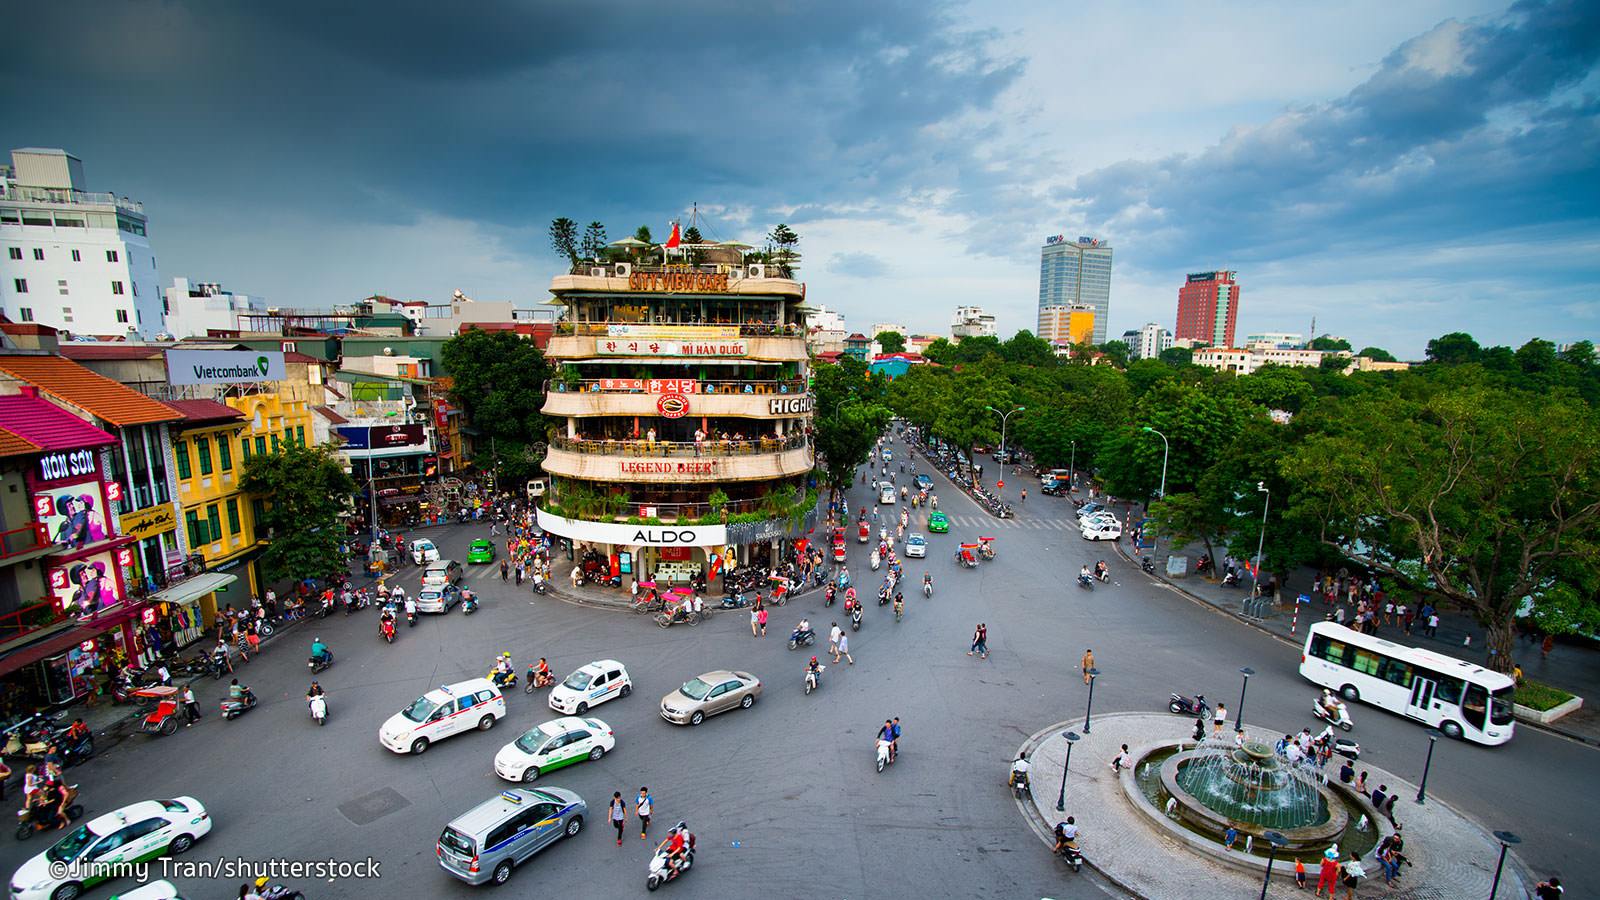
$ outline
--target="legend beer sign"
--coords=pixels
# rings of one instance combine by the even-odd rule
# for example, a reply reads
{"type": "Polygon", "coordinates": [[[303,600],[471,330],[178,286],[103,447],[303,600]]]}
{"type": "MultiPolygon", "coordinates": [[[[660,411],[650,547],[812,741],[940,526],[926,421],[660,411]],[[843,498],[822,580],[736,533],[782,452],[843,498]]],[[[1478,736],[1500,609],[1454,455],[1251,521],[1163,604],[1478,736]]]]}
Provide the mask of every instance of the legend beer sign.
{"type": "Polygon", "coordinates": [[[619,473],[625,475],[715,475],[718,471],[718,460],[698,459],[684,461],[626,460],[619,463],[619,473]]]}

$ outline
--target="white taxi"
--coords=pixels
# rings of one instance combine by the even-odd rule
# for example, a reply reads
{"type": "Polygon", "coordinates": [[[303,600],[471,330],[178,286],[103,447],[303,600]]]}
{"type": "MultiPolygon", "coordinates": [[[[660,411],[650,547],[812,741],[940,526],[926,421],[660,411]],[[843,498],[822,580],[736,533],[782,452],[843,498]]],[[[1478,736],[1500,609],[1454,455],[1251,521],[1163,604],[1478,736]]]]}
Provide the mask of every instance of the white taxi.
{"type": "Polygon", "coordinates": [[[388,719],[380,728],[380,743],[392,752],[422,754],[431,743],[452,735],[475,729],[487,731],[506,714],[505,701],[499,689],[486,679],[478,678],[438,688],[417,699],[404,710],[388,719]]]}
{"type": "Polygon", "coordinates": [[[23,864],[11,879],[10,896],[16,900],[62,900],[78,896],[85,887],[122,874],[131,874],[132,864],[159,857],[184,853],[211,830],[212,822],[202,804],[193,797],[138,802],[95,818],[86,824],[65,831],[56,844],[23,864]]]}
{"type": "Polygon", "coordinates": [[[538,725],[501,749],[494,759],[494,771],[502,779],[519,782],[533,782],[543,773],[586,760],[597,760],[615,747],[614,731],[600,719],[570,716],[556,719],[538,725]]]}
{"type": "Polygon", "coordinates": [[[568,715],[583,716],[591,707],[618,697],[624,697],[631,693],[632,685],[624,666],[616,660],[607,659],[592,662],[580,668],[567,677],[563,682],[552,689],[549,695],[549,705],[553,710],[568,715]]]}

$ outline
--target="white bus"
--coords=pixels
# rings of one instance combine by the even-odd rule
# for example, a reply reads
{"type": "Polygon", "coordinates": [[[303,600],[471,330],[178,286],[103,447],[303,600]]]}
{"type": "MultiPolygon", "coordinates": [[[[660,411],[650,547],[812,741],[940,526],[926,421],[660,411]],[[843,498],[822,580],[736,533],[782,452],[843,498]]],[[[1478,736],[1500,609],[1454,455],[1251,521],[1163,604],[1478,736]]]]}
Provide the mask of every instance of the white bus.
{"type": "Polygon", "coordinates": [[[1328,622],[1312,624],[1303,649],[1300,673],[1314,683],[1335,690],[1348,701],[1363,701],[1439,729],[1448,736],[1491,745],[1503,744],[1513,738],[1513,678],[1440,653],[1404,646],[1328,622]]]}

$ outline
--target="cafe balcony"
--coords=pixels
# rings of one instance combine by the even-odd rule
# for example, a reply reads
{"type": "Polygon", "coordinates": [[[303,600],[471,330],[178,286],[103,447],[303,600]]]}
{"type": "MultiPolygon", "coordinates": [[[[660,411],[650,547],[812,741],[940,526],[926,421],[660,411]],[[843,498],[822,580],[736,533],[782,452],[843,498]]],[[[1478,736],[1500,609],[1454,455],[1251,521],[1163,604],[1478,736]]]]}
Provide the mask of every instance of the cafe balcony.
{"type": "Polygon", "coordinates": [[[543,468],[552,475],[592,481],[659,483],[690,482],[708,483],[776,479],[806,474],[814,465],[813,448],[804,434],[797,434],[749,440],[707,440],[700,442],[594,439],[557,436],[550,441],[543,468]]]}
{"type": "Polygon", "coordinates": [[[720,381],[681,379],[586,379],[573,381],[550,380],[546,385],[546,400],[542,413],[552,416],[659,416],[658,403],[664,394],[681,394],[688,399],[688,415],[694,417],[729,417],[763,419],[790,418],[809,414],[813,404],[804,379],[778,380],[732,380],[720,381]]]}

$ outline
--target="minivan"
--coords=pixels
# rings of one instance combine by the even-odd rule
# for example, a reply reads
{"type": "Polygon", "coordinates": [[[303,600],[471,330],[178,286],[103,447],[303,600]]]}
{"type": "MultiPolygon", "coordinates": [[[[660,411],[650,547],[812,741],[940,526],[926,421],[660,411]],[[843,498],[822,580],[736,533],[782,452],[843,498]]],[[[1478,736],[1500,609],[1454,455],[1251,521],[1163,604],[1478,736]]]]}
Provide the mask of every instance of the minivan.
{"type": "Polygon", "coordinates": [[[391,716],[380,728],[380,744],[396,753],[422,754],[433,743],[446,737],[476,729],[486,731],[507,714],[505,702],[499,688],[485,678],[474,678],[466,681],[437,688],[414,701],[404,710],[391,716]]]}
{"type": "Polygon", "coordinates": [[[423,574],[422,582],[424,586],[432,585],[453,584],[459,583],[463,573],[462,567],[457,561],[446,559],[438,559],[427,564],[423,574]]]}
{"type": "Polygon", "coordinates": [[[581,830],[587,807],[580,795],[562,788],[542,787],[508,789],[452,820],[445,828],[436,843],[436,854],[442,869],[471,884],[502,883],[509,879],[513,868],[562,837],[576,836],[581,830]]]}

